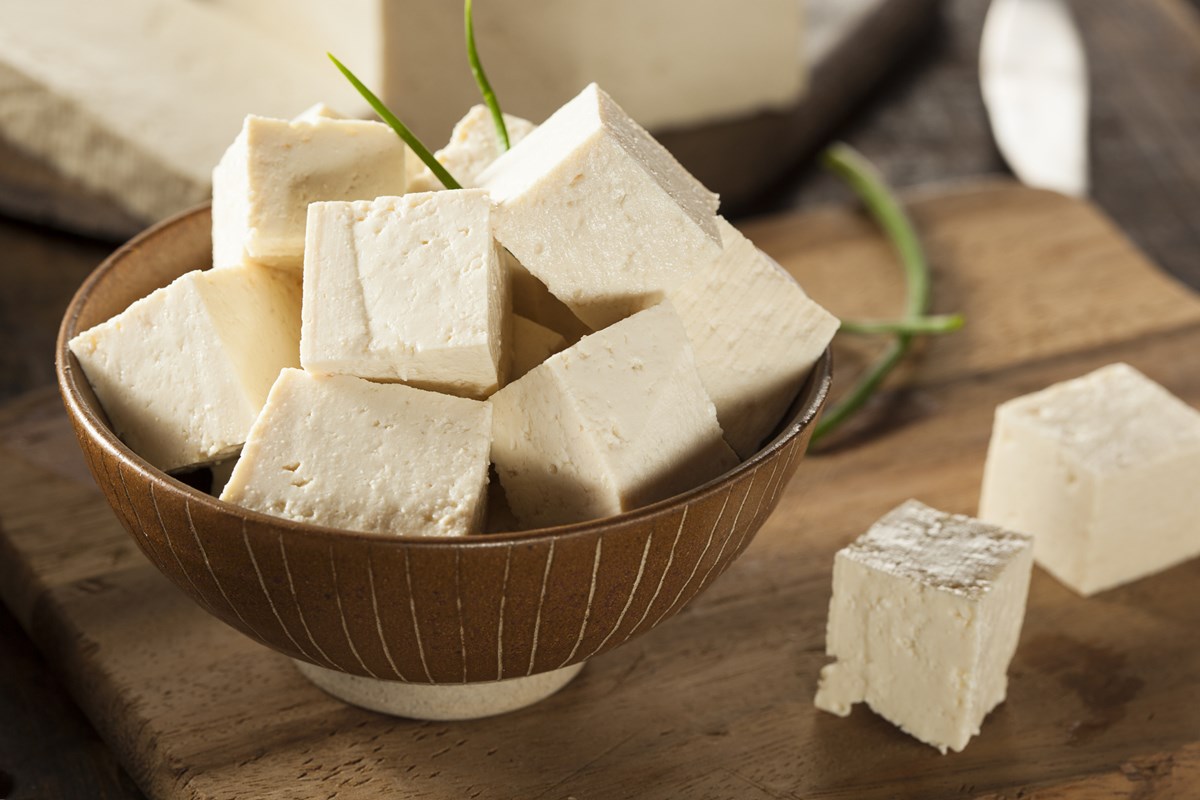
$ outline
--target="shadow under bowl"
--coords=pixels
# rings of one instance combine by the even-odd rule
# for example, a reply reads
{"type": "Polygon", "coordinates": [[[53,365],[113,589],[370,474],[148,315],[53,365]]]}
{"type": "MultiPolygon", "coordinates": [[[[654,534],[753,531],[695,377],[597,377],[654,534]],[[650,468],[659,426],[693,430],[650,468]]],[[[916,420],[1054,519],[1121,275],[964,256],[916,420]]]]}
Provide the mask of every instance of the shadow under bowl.
{"type": "MultiPolygon", "coordinates": [[[[56,353],[57,383],[90,471],[118,518],[153,564],[201,607],[248,636],[292,658],[351,675],[412,683],[456,684],[516,678],[570,667],[621,645],[669,619],[716,579],[744,550],[773,509],[804,454],[831,382],[831,355],[825,351],[770,441],[747,461],[706,484],[666,500],[615,517],[537,530],[446,538],[403,537],[345,531],[277,518],[219,501],[149,465],[116,437],[67,343],[74,335],[119,313],[136,299],[211,261],[210,210],[204,205],[158,224],[120,248],[91,274],[75,295],[61,324],[56,353]]],[[[180,382],[204,379],[199,375],[179,375],[180,382]]]]}

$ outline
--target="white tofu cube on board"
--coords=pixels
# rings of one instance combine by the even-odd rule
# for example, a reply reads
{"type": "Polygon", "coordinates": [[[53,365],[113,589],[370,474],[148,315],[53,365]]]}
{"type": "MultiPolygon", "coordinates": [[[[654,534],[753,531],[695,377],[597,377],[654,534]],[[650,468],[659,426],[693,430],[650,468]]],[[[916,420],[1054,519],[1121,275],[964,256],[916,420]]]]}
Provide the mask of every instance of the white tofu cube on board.
{"type": "Polygon", "coordinates": [[[657,142],[593,83],[497,160],[480,176],[480,185],[489,190],[496,205],[496,235],[499,241],[587,325],[595,331],[659,302],[670,291],[721,254],[721,240],[715,221],[718,197],[705,189],[657,142]]]}
{"type": "Polygon", "coordinates": [[[327,200],[370,200],[383,195],[402,195],[406,189],[405,146],[390,128],[379,122],[336,119],[312,109],[294,122],[250,115],[213,172],[213,264],[217,267],[235,266],[250,261],[281,268],[301,269],[303,261],[307,207],[312,202],[327,200]]]}
{"type": "MultiPolygon", "coordinates": [[[[448,144],[434,154],[435,158],[463,188],[477,188],[479,176],[501,153],[495,125],[489,109],[485,105],[477,104],[471,108],[465,116],[456,123],[448,144]]],[[[410,159],[420,165],[420,170],[411,173],[408,190],[412,192],[434,191],[444,188],[440,181],[427,166],[423,165],[418,158],[410,154],[410,159]]],[[[536,127],[534,123],[517,116],[503,114],[510,147],[514,146],[536,127]]]]}
{"type": "Polygon", "coordinates": [[[739,462],[722,437],[713,406],[703,389],[683,327],[672,307],[666,302],[584,338],[493,395],[493,459],[511,509],[525,528],[576,522],[613,515],[675,495],[718,476],[739,462]]]}
{"type": "Polygon", "coordinates": [[[833,575],[833,594],[828,618],[826,652],[838,660],[822,669],[815,704],[819,709],[847,717],[853,704],[865,701],[871,709],[909,734],[945,753],[949,749],[960,752],[980,729],[984,717],[1006,697],[1008,667],[1017,645],[1024,615],[1032,566],[1031,539],[960,515],[946,514],[911,499],[887,514],[859,538],[836,554],[833,575]]]}
{"type": "Polygon", "coordinates": [[[485,190],[474,189],[410,194],[367,201],[313,203],[309,208],[305,256],[301,362],[306,370],[390,381],[477,398],[486,397],[502,384],[507,370],[505,352],[510,303],[507,279],[492,232],[493,210],[485,190]]]}
{"type": "Polygon", "coordinates": [[[291,368],[280,373],[220,499],[287,519],[351,530],[413,536],[454,536],[480,532],[486,510],[491,420],[491,410],[487,403],[391,384],[380,384],[348,376],[323,376],[291,368]]]}
{"type": "Polygon", "coordinates": [[[190,272],[139,300],[117,316],[74,337],[69,344],[118,436],[154,467],[167,471],[219,461],[238,451],[281,369],[298,366],[300,319],[300,276],[255,265],[238,268],[190,272]]]}
{"type": "MultiPolygon", "coordinates": [[[[170,0],[107,0],[98,3],[75,0],[38,0],[34,2],[0,2],[0,139],[5,143],[6,162],[18,153],[75,184],[81,197],[59,197],[60,214],[68,213],[77,201],[101,210],[101,198],[116,212],[100,223],[106,231],[127,227],[133,220],[147,224],[208,199],[212,170],[251,109],[268,116],[291,116],[320,96],[340,104],[358,96],[324,57],[324,49],[296,51],[277,38],[249,30],[211,3],[170,0]]],[[[5,194],[30,191],[16,188],[40,172],[14,173],[15,165],[5,164],[5,194]]],[[[46,204],[51,195],[35,199],[46,204]]]]}
{"type": "Polygon", "coordinates": [[[560,334],[524,317],[514,314],[512,320],[512,353],[511,380],[518,379],[543,362],[552,355],[567,347],[566,339],[560,334]]]}
{"type": "Polygon", "coordinates": [[[1036,561],[1074,591],[1086,596],[1135,580],[1200,555],[1200,413],[1128,364],[1117,363],[998,406],[985,468],[979,512],[981,519],[1032,534],[1036,561]]]}
{"type": "Polygon", "coordinates": [[[693,345],[699,375],[714,404],[727,441],[742,459],[749,458],[778,424],[818,358],[823,353],[839,327],[839,320],[805,294],[798,282],[722,217],[718,221],[724,247],[721,256],[669,294],[693,345]]]}

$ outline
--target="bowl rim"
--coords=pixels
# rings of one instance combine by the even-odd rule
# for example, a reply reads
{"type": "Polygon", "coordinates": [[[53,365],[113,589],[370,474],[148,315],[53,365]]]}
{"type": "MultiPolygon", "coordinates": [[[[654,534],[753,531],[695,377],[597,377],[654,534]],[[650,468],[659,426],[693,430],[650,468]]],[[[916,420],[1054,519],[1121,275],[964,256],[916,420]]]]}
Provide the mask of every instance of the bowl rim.
{"type": "Polygon", "coordinates": [[[55,352],[55,376],[68,414],[86,431],[89,438],[159,489],[183,494],[186,499],[219,514],[231,515],[261,525],[287,529],[291,534],[334,543],[358,540],[378,546],[413,546],[425,548],[509,546],[534,541],[584,536],[617,526],[660,517],[720,489],[763,464],[812,425],[828,396],[832,382],[832,351],[826,347],[788,409],[787,421],[776,435],[751,456],[725,472],[685,492],[616,515],[574,523],[524,530],[439,537],[360,531],[308,523],[272,515],[225,502],[183,482],[152,465],[128,447],[86,403],[79,388],[79,380],[87,381],[68,346],[69,340],[82,331],[76,330],[79,317],[93,289],[131,253],[166,231],[211,210],[211,203],[204,203],[178,213],[152,225],[117,248],[92,271],[74,293],[60,323],[55,352]]]}

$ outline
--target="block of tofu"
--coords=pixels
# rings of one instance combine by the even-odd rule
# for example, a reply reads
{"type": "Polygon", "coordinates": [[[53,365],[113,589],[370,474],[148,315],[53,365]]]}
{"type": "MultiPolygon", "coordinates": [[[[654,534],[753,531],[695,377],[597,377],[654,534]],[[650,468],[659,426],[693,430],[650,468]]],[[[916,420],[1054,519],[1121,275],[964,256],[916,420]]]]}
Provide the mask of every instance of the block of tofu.
{"type": "Polygon", "coordinates": [[[682,324],[667,302],[589,335],[494,394],[492,457],[512,511],[525,528],[562,524],[609,516],[669,497],[720,475],[739,462],[722,437],[714,409],[701,384],[682,324]]]}
{"type": "Polygon", "coordinates": [[[562,335],[524,317],[514,314],[512,320],[512,359],[510,379],[515,381],[543,362],[552,355],[567,347],[567,341],[562,335]]]}
{"type": "Polygon", "coordinates": [[[1037,562],[1074,591],[1086,596],[1135,580],[1200,554],[1200,413],[1127,364],[1116,363],[1080,377],[1010,401],[997,408],[985,469],[979,512],[981,519],[1032,534],[1037,562]]]}
{"type": "Polygon", "coordinates": [[[300,285],[298,276],[254,265],[233,269],[190,272],[136,302],[120,314],[74,337],[69,344],[118,436],[149,463],[165,471],[216,462],[236,452],[243,442],[281,369],[297,366],[300,325],[300,285]]]}
{"type": "Polygon", "coordinates": [[[845,717],[853,704],[865,701],[871,709],[914,737],[941,750],[961,751],[979,730],[984,717],[1006,697],[1008,666],[1016,648],[1023,620],[1032,566],[1032,543],[1027,536],[991,526],[965,516],[947,514],[911,500],[893,510],[836,555],[825,650],[838,661],[823,668],[815,701],[818,708],[845,717]]]}
{"type": "Polygon", "coordinates": [[[507,280],[492,233],[492,209],[486,191],[474,189],[411,194],[368,201],[314,203],[309,207],[305,256],[301,364],[310,371],[392,381],[483,399],[502,384],[506,374],[504,333],[510,313],[507,280]]]}
{"type": "Polygon", "coordinates": [[[343,120],[315,114],[292,121],[248,115],[239,134],[213,171],[213,262],[216,267],[236,266],[247,260],[279,268],[300,269],[303,263],[306,215],[309,204],[319,201],[370,200],[380,196],[404,194],[406,185],[405,146],[392,130],[382,123],[357,120],[343,120]]]}
{"type": "Polygon", "coordinates": [[[350,530],[414,536],[454,536],[480,532],[485,517],[489,461],[491,410],[487,403],[391,384],[380,384],[348,376],[322,376],[291,368],[279,374],[220,499],[288,519],[350,530]]]}
{"type": "MultiPolygon", "coordinates": [[[[589,80],[607,87],[639,122],[651,129],[688,127],[705,121],[735,117],[794,103],[805,85],[805,31],[801,3],[791,0],[755,0],[751,15],[744,0],[658,0],[490,0],[474,4],[475,30],[481,56],[507,110],[530,119],[544,119],[589,80]]],[[[314,65],[329,51],[354,55],[349,65],[426,141],[442,141],[464,108],[479,100],[478,90],[462,61],[462,19],[462,5],[442,0],[361,0],[351,4],[308,0],[208,0],[258,27],[266,36],[280,37],[314,65]]]]}
{"type": "MultiPolygon", "coordinates": [[[[490,111],[486,106],[477,104],[471,108],[465,116],[456,123],[449,141],[446,146],[433,155],[464,188],[478,188],[480,175],[501,153],[496,131],[490,111]]],[[[412,192],[434,191],[445,188],[428,167],[421,164],[421,169],[410,178],[408,190],[412,192]]],[[[509,114],[503,114],[510,146],[514,146],[536,127],[532,122],[509,114]]],[[[420,160],[410,154],[410,158],[420,164],[420,160]]]]}
{"type": "Polygon", "coordinates": [[[652,305],[722,253],[715,215],[719,199],[693,178],[672,156],[593,83],[484,171],[479,181],[496,202],[496,238],[586,324],[595,331],[652,305]]]}
{"type": "Polygon", "coordinates": [[[839,320],[807,296],[793,278],[722,217],[718,221],[724,247],[722,255],[669,294],[693,345],[699,374],[715,407],[727,441],[742,459],[750,457],[779,422],[815,363],[839,328],[839,320]]]}
{"type": "Polygon", "coordinates": [[[287,46],[254,32],[205,3],[170,0],[112,0],[102,3],[80,3],[75,0],[0,3],[0,140],[48,165],[96,203],[103,202],[145,225],[208,199],[212,169],[249,112],[290,118],[321,96],[339,104],[357,95],[324,58],[307,63],[287,46]]]}

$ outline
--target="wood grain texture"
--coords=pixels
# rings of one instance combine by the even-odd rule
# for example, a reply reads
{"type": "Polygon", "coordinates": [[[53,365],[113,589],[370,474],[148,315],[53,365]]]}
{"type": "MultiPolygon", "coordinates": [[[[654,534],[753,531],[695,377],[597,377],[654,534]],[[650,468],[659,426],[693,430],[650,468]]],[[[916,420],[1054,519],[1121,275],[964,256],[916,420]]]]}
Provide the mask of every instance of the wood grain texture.
{"type": "MultiPolygon", "coordinates": [[[[1056,196],[998,184],[919,200],[913,205],[938,271],[938,303],[983,320],[974,336],[949,337],[926,350],[903,388],[893,388],[874,408],[871,437],[804,461],[790,485],[765,469],[750,489],[731,488],[722,516],[767,517],[751,547],[701,598],[648,635],[593,660],[577,681],[537,707],[495,719],[449,724],[395,720],[344,706],[307,684],[286,661],[200,611],[148,564],[93,487],[54,396],[34,395],[0,415],[0,481],[10,489],[0,501],[0,584],[7,600],[150,797],[302,797],[663,797],[757,798],[1118,797],[1188,796],[1200,757],[1199,559],[1086,601],[1035,569],[1024,632],[1010,675],[1010,695],[963,754],[941,756],[859,707],[848,720],[817,712],[810,703],[823,652],[832,555],[885,511],[910,495],[951,511],[973,512],[995,404],[1115,360],[1127,360],[1193,404],[1200,404],[1200,298],[1164,278],[1091,207],[1056,196]],[[1001,270],[1032,293],[1065,277],[1092,290],[1035,310],[1045,327],[1029,328],[1033,310],[991,311],[990,276],[1001,270]],[[1104,313],[1110,324],[1080,333],[1067,325],[1083,306],[1104,313]],[[781,484],[777,512],[758,498],[781,484]],[[1124,309],[1154,307],[1155,323],[1124,309]]],[[[824,269],[884,279],[896,269],[860,216],[842,210],[767,222],[751,231],[800,279],[820,288],[824,269]]],[[[655,579],[665,562],[685,562],[696,581],[743,546],[734,540],[719,554],[710,548],[686,553],[665,536],[662,549],[629,548],[635,566],[646,554],[640,589],[668,608],[675,592],[655,579]]],[[[864,280],[822,290],[830,303],[863,303],[864,280]]],[[[491,581],[518,566],[497,560],[462,580],[491,581]]],[[[585,631],[581,649],[593,648],[603,632],[585,631]]],[[[532,647],[526,641],[513,656],[526,665],[532,647]]],[[[544,575],[546,560],[520,567],[544,575]]],[[[595,558],[592,551],[553,558],[595,558]]]]}
{"type": "MultiPolygon", "coordinates": [[[[1200,0],[1068,0],[1088,54],[1091,96],[1089,142],[1093,198],[1154,261],[1193,286],[1200,282],[1200,165],[1200,102],[1196,102],[1200,59],[1200,0]]],[[[914,187],[1007,172],[990,134],[978,82],[978,47],[988,0],[956,0],[941,4],[942,24],[912,51],[913,55],[832,136],[848,141],[870,158],[896,187],[914,187]]],[[[844,185],[809,162],[794,173],[780,176],[780,188],[756,203],[750,212],[760,214],[824,205],[848,197],[844,185]]]]}

